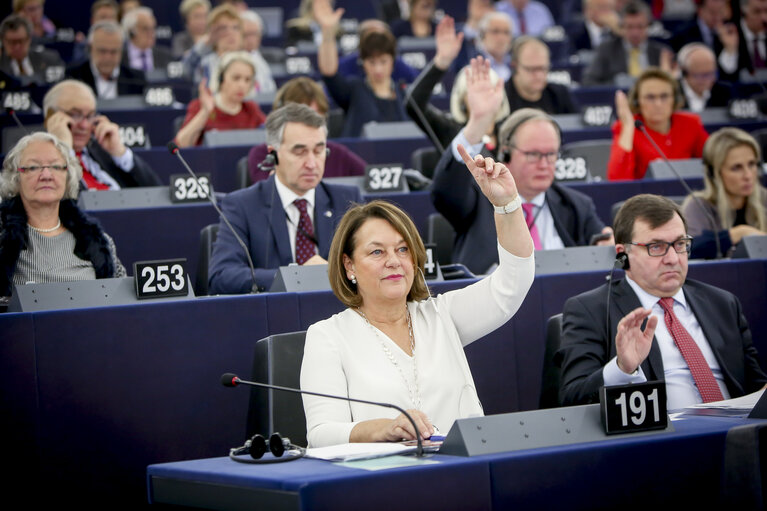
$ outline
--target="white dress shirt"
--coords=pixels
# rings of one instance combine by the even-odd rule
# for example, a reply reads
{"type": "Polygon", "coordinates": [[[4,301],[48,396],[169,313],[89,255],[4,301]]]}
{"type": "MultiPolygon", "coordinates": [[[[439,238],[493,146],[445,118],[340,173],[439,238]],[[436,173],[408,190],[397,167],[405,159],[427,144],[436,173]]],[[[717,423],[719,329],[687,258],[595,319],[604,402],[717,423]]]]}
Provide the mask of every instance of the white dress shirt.
{"type": "MultiPolygon", "coordinates": [[[[92,158],[86,147],[82,149],[81,157],[83,162],[87,169],[96,180],[103,184],[107,185],[112,190],[120,190],[120,186],[111,175],[101,168],[98,162],[92,158]]],[[[131,149],[126,147],[126,152],[120,156],[112,156],[113,162],[122,170],[127,173],[131,171],[134,165],[134,156],[131,149]]],[[[76,158],[74,150],[70,153],[76,158]]]]}
{"type": "MultiPolygon", "coordinates": [[[[296,194],[281,182],[279,178],[275,175],[275,185],[283,207],[286,217],[286,221],[291,247],[291,252],[295,262],[296,240],[297,228],[300,218],[300,212],[294,202],[298,198],[307,200],[307,212],[314,226],[315,189],[312,189],[302,196],[296,194]]],[[[315,243],[315,253],[317,253],[317,247],[315,243]]]]}
{"type": "Polygon", "coordinates": [[[523,203],[533,203],[533,210],[534,224],[537,228],[541,245],[543,250],[549,250],[565,248],[564,244],[557,231],[554,223],[553,216],[546,200],[545,192],[541,192],[529,201],[523,199],[523,203]]]}
{"type": "Polygon", "coordinates": [[[93,73],[98,99],[113,99],[117,97],[117,80],[119,76],[119,65],[114,68],[112,72],[111,77],[109,80],[104,79],[91,61],[90,64],[92,75],[93,73]]]}

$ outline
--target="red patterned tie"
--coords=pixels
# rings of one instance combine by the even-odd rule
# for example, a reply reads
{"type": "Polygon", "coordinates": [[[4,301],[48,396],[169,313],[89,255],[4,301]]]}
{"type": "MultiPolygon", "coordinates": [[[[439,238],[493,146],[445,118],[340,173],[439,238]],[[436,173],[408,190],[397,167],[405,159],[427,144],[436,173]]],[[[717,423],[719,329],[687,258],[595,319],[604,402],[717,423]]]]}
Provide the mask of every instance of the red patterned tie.
{"type": "Polygon", "coordinates": [[[315,245],[312,239],[314,236],[312,221],[307,212],[307,201],[304,199],[296,199],[294,203],[300,212],[300,216],[297,228],[295,248],[296,254],[296,261],[299,265],[303,265],[306,261],[315,255],[315,245]]]}
{"type": "Polygon", "coordinates": [[[109,186],[98,181],[90,172],[86,167],[82,158],[82,152],[76,152],[77,159],[81,165],[83,173],[82,177],[88,189],[93,190],[108,190],[109,186]]]}
{"type": "Polygon", "coordinates": [[[541,250],[542,246],[538,230],[535,224],[535,217],[533,213],[534,203],[523,203],[522,206],[526,221],[528,227],[532,238],[534,243],[534,248],[537,250],[541,250]]]}
{"type": "Polygon", "coordinates": [[[698,346],[673,312],[673,297],[660,298],[659,303],[665,312],[664,319],[668,330],[687,364],[704,403],[722,400],[723,396],[713,373],[698,346]]]}

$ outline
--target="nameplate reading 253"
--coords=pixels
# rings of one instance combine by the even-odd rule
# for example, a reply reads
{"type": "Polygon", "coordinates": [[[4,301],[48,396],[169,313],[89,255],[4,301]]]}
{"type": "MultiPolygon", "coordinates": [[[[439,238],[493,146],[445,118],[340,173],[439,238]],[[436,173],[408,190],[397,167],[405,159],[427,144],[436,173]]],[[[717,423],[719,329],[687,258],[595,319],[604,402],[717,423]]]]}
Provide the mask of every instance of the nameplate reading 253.
{"type": "Polygon", "coordinates": [[[134,272],[134,280],[136,288],[137,299],[174,297],[175,296],[186,296],[189,292],[187,274],[185,268],[186,258],[169,260],[135,262],[133,266],[134,272]]]}
{"type": "Polygon", "coordinates": [[[600,389],[600,401],[601,417],[606,434],[615,434],[647,431],[668,428],[668,418],[666,406],[666,390],[665,383],[661,381],[653,381],[644,383],[614,386],[605,386],[600,389]]]}

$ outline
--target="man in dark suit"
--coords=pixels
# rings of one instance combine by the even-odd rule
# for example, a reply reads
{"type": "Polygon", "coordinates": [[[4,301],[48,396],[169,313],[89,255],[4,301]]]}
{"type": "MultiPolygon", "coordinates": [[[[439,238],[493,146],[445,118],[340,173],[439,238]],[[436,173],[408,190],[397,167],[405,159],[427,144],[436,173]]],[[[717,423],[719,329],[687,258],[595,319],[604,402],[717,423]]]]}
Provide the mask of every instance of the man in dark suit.
{"type": "Polygon", "coordinates": [[[583,79],[583,85],[610,85],[615,83],[616,78],[621,79],[627,76],[634,78],[638,77],[644,69],[650,66],[662,67],[670,66],[673,54],[666,46],[648,38],[648,30],[652,17],[647,4],[636,0],[631,0],[624,8],[621,14],[621,26],[623,33],[622,37],[614,37],[598,46],[594,59],[584,72],[583,79]]]}
{"type": "Polygon", "coordinates": [[[534,36],[520,36],[514,39],[511,50],[511,65],[513,72],[511,79],[506,82],[505,87],[511,113],[521,108],[536,108],[553,115],[575,113],[576,109],[568,87],[560,84],[549,83],[547,77],[550,67],[550,53],[547,45],[534,36]]]}
{"type": "Polygon", "coordinates": [[[119,132],[119,127],[105,116],[96,114],[96,100],[92,91],[86,84],[73,80],[65,80],[52,87],[43,99],[43,109],[45,113],[45,129],[72,148],[83,169],[83,185],[89,189],[100,190],[142,186],[153,186],[162,184],[151,168],[122,143],[119,132]]]}
{"type": "Polygon", "coordinates": [[[715,53],[706,45],[699,42],[693,42],[682,47],[677,56],[677,61],[683,76],[679,79],[680,87],[684,96],[684,108],[697,113],[703,112],[706,108],[717,107],[726,107],[733,97],[732,87],[728,83],[717,80],[717,66],[715,53]]]}
{"type": "Polygon", "coordinates": [[[154,70],[165,70],[168,64],[173,60],[170,49],[165,47],[156,45],[156,20],[151,8],[142,6],[128,12],[122,19],[122,27],[128,38],[123,55],[122,65],[129,68],[146,72],[154,70]]]}
{"type": "Polygon", "coordinates": [[[60,80],[63,76],[64,64],[57,52],[42,48],[31,51],[31,38],[32,24],[26,19],[17,15],[10,15],[4,19],[0,25],[0,41],[2,41],[2,54],[0,58],[0,70],[18,79],[23,83],[36,82],[41,84],[60,80]]]}
{"type": "Polygon", "coordinates": [[[767,0],[742,0],[741,5],[741,19],[737,27],[730,23],[726,24],[719,33],[724,49],[719,56],[718,62],[722,71],[722,79],[733,82],[738,82],[742,71],[747,71],[752,74],[756,71],[767,68],[767,0]]]}
{"type": "MultiPolygon", "coordinates": [[[[508,117],[503,123],[498,133],[499,161],[505,163],[514,178],[531,231],[536,249],[550,249],[589,244],[593,235],[603,233],[609,236],[602,244],[612,244],[612,230],[597,217],[593,201],[585,195],[567,187],[554,184],[554,167],[561,143],[558,125],[547,113],[535,109],[520,109],[508,117]]],[[[503,96],[502,88],[492,85],[489,76],[489,64],[476,60],[473,64],[467,94],[469,120],[440,160],[435,171],[431,197],[436,208],[451,224],[457,233],[452,262],[464,264],[475,273],[484,273],[497,262],[496,242],[493,207],[482,196],[472,177],[466,173],[464,163],[457,150],[458,143],[463,145],[472,157],[479,153],[490,156],[482,141],[491,126],[503,96]]]]}
{"type": "Polygon", "coordinates": [[[732,12],[728,0],[696,0],[696,14],[694,18],[677,29],[669,41],[670,45],[677,54],[685,44],[696,42],[703,43],[713,50],[717,56],[722,51],[723,45],[719,33],[724,23],[731,19],[732,12]]]}
{"type": "Polygon", "coordinates": [[[691,238],[687,236],[686,224],[678,206],[670,200],[655,195],[639,195],[627,200],[615,218],[616,253],[625,258],[626,278],[569,299],[564,306],[562,341],[558,356],[562,363],[560,401],[565,405],[599,402],[598,392],[601,386],[634,383],[657,379],[666,381],[668,410],[675,410],[697,403],[737,397],[758,390],[767,383],[767,376],[760,368],[749,328],[736,297],[725,291],[706,284],[686,279],[691,238]],[[612,293],[609,314],[606,310],[607,292],[612,293]]]}
{"type": "Polygon", "coordinates": [[[267,146],[270,152],[263,164],[267,171],[273,168],[274,174],[268,179],[227,195],[222,204],[222,211],[249,249],[246,254],[224,221],[220,225],[210,264],[210,292],[227,294],[246,293],[252,290],[269,290],[278,267],[290,264],[326,264],[331,242],[336,226],[351,202],[361,202],[361,192],[355,187],[328,184],[321,182],[327,153],[327,131],[324,118],[305,105],[290,103],[270,113],[266,121],[267,146]],[[248,256],[255,267],[255,278],[251,273],[248,256]]]}
{"type": "Polygon", "coordinates": [[[582,0],[582,7],[584,20],[576,26],[576,28],[570,36],[571,45],[576,51],[585,50],[596,50],[599,45],[606,40],[619,31],[620,18],[616,10],[615,0],[582,0]]]}
{"type": "Polygon", "coordinates": [[[113,99],[119,96],[128,95],[142,94],[146,81],[143,71],[134,70],[120,64],[123,48],[123,34],[120,26],[111,21],[100,21],[91,26],[88,36],[89,46],[89,59],[67,68],[67,76],[85,83],[89,85],[99,99],[113,99]]]}

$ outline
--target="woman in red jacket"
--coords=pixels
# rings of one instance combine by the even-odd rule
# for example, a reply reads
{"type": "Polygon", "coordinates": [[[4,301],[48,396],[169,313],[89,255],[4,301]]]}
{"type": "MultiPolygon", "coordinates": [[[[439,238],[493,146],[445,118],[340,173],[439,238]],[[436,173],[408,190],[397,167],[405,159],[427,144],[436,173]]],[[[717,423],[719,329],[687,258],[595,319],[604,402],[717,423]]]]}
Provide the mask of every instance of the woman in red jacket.
{"type": "Polygon", "coordinates": [[[669,73],[657,68],[648,68],[639,77],[629,92],[628,99],[623,92],[618,91],[615,98],[618,121],[612,126],[613,138],[607,174],[609,180],[626,180],[643,178],[650,162],[662,157],[643,133],[635,127],[635,120],[641,120],[649,135],[669,159],[679,159],[700,158],[708,136],[699,117],[695,114],[677,111],[682,103],[682,96],[676,81],[669,73]]]}

